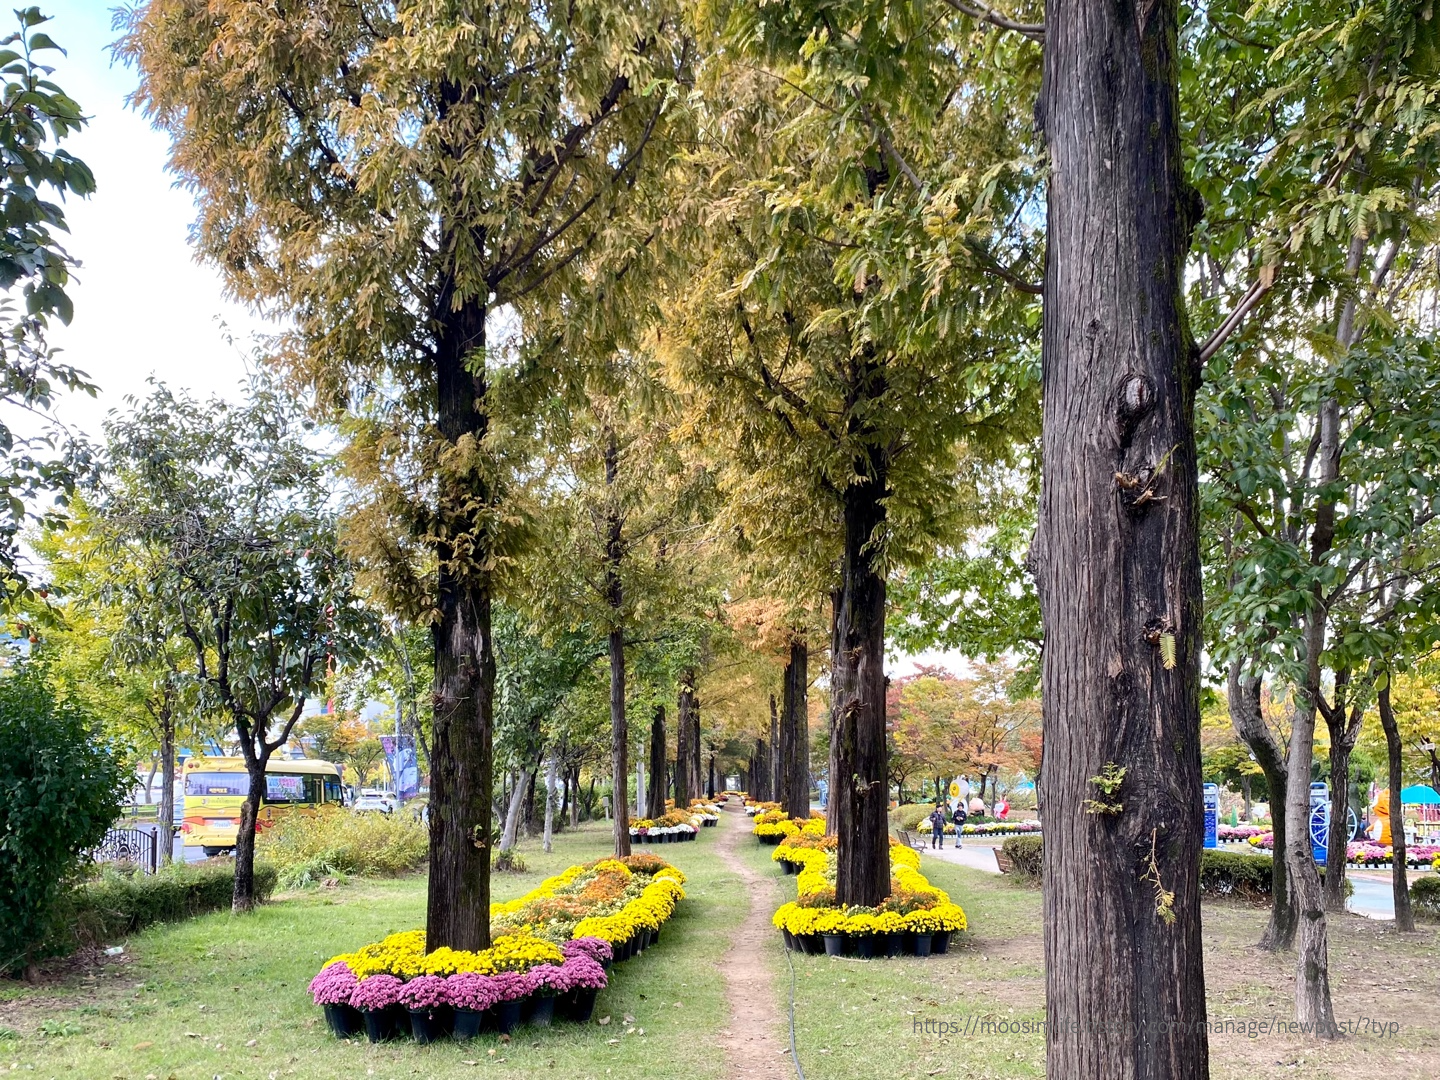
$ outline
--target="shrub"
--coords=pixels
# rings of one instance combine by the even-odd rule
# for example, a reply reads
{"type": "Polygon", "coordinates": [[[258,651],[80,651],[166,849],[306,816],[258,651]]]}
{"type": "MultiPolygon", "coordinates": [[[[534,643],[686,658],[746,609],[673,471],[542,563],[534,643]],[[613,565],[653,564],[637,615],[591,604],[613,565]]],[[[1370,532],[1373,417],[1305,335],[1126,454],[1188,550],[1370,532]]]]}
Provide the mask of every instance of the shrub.
{"type": "Polygon", "coordinates": [[[1010,837],[1003,841],[1001,849],[1010,859],[1017,875],[1039,882],[1041,878],[1043,837],[1031,835],[1010,837]]]}
{"type": "Polygon", "coordinates": [[[131,779],[100,738],[93,718],[76,704],[56,700],[44,665],[27,661],[12,674],[0,678],[0,975],[24,968],[46,948],[57,913],[56,906],[83,863],[83,853],[99,844],[118,815],[131,779]]]}
{"type": "MultiPolygon", "coordinates": [[[[1203,897],[1232,896],[1255,902],[1268,902],[1271,893],[1272,858],[1267,856],[1210,850],[1204,850],[1201,857],[1200,874],[1200,890],[1203,897]]],[[[1002,850],[1011,860],[1016,875],[1038,883],[1042,875],[1043,837],[1030,835],[1007,838],[1002,845],[1002,850]]]]}
{"type": "MultiPolygon", "coordinates": [[[[65,930],[56,936],[53,945],[66,951],[80,944],[95,945],[124,937],[154,923],[182,920],[212,911],[229,910],[233,899],[234,875],[233,862],[228,861],[196,864],[173,863],[153,875],[119,872],[108,868],[96,879],[77,886],[58,905],[64,917],[65,930]]],[[[278,875],[275,867],[257,863],[254,873],[254,893],[257,903],[267,900],[275,889],[278,875]]]]}
{"type": "Polygon", "coordinates": [[[330,877],[392,875],[413,870],[424,862],[428,854],[428,828],[408,814],[359,814],[329,807],[313,813],[290,813],[258,835],[257,856],[277,868],[281,888],[303,887],[330,877]]]}
{"type": "Polygon", "coordinates": [[[1440,919],[1440,877],[1434,876],[1416,877],[1410,886],[1410,897],[1416,914],[1440,919]]]}

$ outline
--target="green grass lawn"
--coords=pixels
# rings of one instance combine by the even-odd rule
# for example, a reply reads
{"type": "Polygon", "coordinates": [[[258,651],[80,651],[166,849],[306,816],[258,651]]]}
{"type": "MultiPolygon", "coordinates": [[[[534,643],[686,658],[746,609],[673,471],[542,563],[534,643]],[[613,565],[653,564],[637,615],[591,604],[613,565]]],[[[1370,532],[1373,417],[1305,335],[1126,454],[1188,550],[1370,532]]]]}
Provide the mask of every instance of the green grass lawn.
{"type": "MultiPolygon", "coordinates": [[[[718,1034],[730,1021],[718,964],[744,914],[746,890],[715,853],[720,830],[703,830],[697,843],[649,848],[673,861],[688,874],[687,896],[656,947],[619,967],[596,1009],[610,1024],[517,1033],[516,1040],[437,1045],[342,1043],[329,1036],[304,987],[328,957],[391,932],[423,925],[425,878],[363,882],[284,896],[247,918],[218,915],[153,929],[127,941],[124,960],[38,988],[0,983],[0,1069],[60,1080],[197,1080],[288,1077],[369,1080],[485,1075],[729,1079],[718,1034]]],[[[809,1080],[892,1080],[1022,1078],[1045,1074],[1041,1034],[940,1035],[916,1030],[928,1020],[1039,1020],[1045,1015],[1040,893],[1009,880],[926,858],[923,871],[965,908],[971,925],[945,956],[869,961],[794,956],[798,1053],[809,1080]]],[[[1403,1022],[1398,1039],[1359,1035],[1331,1045],[1290,1037],[1211,1036],[1212,1076],[1217,1080],[1304,1076],[1348,1080],[1361,1075],[1440,1076],[1440,931],[1432,923],[1416,935],[1398,935],[1387,925],[1347,915],[1331,919],[1331,976],[1338,1018],[1403,1022]]],[[[1294,955],[1272,956],[1253,950],[1266,918],[1264,908],[1208,902],[1203,911],[1209,1018],[1290,1017],[1294,955]]],[[[562,836],[549,857],[525,844],[529,873],[496,878],[496,899],[515,897],[562,867],[609,853],[610,832],[602,823],[562,836]]],[[[788,1046],[789,968],[778,931],[766,946],[772,984],[738,988],[771,1001],[777,1036],[788,1046]]],[[[773,850],[742,837],[736,851],[770,885],[762,901],[767,914],[794,894],[795,878],[783,876],[769,858],[773,850]]]]}
{"type": "MultiPolygon", "coordinates": [[[[551,1072],[568,1077],[720,1077],[723,1063],[714,1036],[727,1017],[723,988],[712,967],[743,914],[737,881],[712,854],[718,831],[708,828],[694,843],[650,847],[687,873],[687,895],[655,947],[614,969],[613,983],[599,997],[595,1016],[612,1018],[608,1026],[559,1025],[547,1031],[522,1031],[508,1044],[492,1036],[466,1044],[348,1044],[331,1038],[305,986],[328,957],[399,930],[424,926],[425,877],[365,882],[283,896],[245,919],[223,914],[151,929],[125,942],[126,962],[106,965],[98,979],[78,977],[38,990],[11,983],[0,990],[0,1022],[12,1035],[0,1040],[0,1071],[17,1066],[55,1080],[236,1077],[375,1078],[474,1076],[527,1077],[551,1072]]],[[[495,899],[513,898],[567,865],[609,853],[609,828],[601,822],[561,836],[548,857],[532,843],[522,849],[529,873],[495,878],[495,899]]]]}

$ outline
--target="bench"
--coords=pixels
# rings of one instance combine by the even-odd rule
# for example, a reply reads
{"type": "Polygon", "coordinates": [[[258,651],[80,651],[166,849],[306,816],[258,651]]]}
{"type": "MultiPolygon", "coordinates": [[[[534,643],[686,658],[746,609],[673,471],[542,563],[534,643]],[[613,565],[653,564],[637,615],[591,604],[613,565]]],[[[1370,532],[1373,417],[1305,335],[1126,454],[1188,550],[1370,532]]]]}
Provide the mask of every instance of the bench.
{"type": "Polygon", "coordinates": [[[1004,852],[1002,847],[998,846],[993,849],[997,865],[1001,874],[1009,874],[1014,872],[1014,866],[1011,858],[1008,854],[1004,852]]]}
{"type": "Polygon", "coordinates": [[[910,848],[918,852],[923,852],[927,850],[924,839],[916,835],[905,829],[897,829],[896,834],[901,843],[910,848]]]}

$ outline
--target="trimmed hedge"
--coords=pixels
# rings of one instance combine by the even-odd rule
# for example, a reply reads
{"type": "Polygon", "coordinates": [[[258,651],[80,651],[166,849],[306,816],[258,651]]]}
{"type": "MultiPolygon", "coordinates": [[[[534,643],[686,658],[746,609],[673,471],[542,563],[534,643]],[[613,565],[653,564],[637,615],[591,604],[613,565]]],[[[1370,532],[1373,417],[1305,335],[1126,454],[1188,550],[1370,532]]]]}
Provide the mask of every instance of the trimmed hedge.
{"type": "Polygon", "coordinates": [[[1440,875],[1427,875],[1415,879],[1410,885],[1409,891],[1415,914],[1440,919],[1440,875]]]}
{"type": "MultiPolygon", "coordinates": [[[[97,879],[79,885],[62,902],[64,939],[55,944],[63,950],[82,945],[98,945],[124,937],[157,922],[178,921],[214,911],[227,910],[231,907],[234,884],[233,866],[221,862],[189,865],[176,863],[153,875],[123,874],[108,869],[97,879]]],[[[254,866],[254,897],[259,903],[268,900],[277,887],[277,869],[264,863],[254,866]]]]}
{"type": "MultiPolygon", "coordinates": [[[[1267,855],[1255,855],[1204,849],[1201,856],[1200,877],[1201,896],[1212,897],[1231,896],[1254,902],[1268,902],[1271,896],[1272,858],[1267,855]]],[[[1016,876],[1037,883],[1041,880],[1043,836],[1020,836],[1006,839],[1001,846],[1013,865],[1016,876]]],[[[1440,901],[1440,888],[1436,889],[1436,897],[1440,901]]]]}

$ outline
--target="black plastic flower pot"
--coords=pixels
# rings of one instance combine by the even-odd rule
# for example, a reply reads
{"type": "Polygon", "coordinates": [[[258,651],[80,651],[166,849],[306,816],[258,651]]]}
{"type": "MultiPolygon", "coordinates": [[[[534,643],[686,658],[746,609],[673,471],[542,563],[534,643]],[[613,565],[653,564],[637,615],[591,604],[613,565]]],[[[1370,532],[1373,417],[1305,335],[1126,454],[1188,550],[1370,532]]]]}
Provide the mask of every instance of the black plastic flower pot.
{"type": "Polygon", "coordinates": [[[782,928],[782,935],[787,951],[798,951],[798,945],[793,934],[787,929],[782,928]]]}
{"type": "Polygon", "coordinates": [[[365,1020],[358,1010],[347,1004],[328,1004],[323,1007],[327,1025],[335,1037],[344,1039],[358,1036],[365,1031],[365,1020]]]}
{"type": "Polygon", "coordinates": [[[454,1029],[454,1011],[446,1005],[429,1008],[408,1010],[411,1033],[417,1043],[426,1044],[449,1038],[454,1029]]]}
{"type": "Polygon", "coordinates": [[[825,956],[843,956],[845,949],[845,936],[842,934],[823,934],[825,956]]]}
{"type": "Polygon", "coordinates": [[[918,933],[915,935],[914,954],[918,957],[926,957],[930,956],[932,951],[933,935],[931,934],[918,933]]]}
{"type": "Polygon", "coordinates": [[[875,937],[870,934],[857,934],[850,936],[854,956],[863,959],[872,959],[875,954],[875,937]]]}
{"type": "Polygon", "coordinates": [[[498,1032],[509,1036],[520,1023],[522,1012],[522,1000],[512,1000],[497,1003],[491,1010],[498,1032]]]}
{"type": "Polygon", "coordinates": [[[802,943],[804,950],[807,955],[825,955],[825,950],[823,938],[821,935],[813,933],[801,936],[802,943]]]}
{"type": "Polygon", "coordinates": [[[557,1001],[557,1016],[565,1021],[579,1023],[588,1023],[592,1017],[598,993],[596,988],[580,988],[572,991],[557,1001]]]}
{"type": "Polygon", "coordinates": [[[454,1015],[453,1036],[456,1040],[465,1041],[475,1038],[480,1034],[489,1010],[454,1009],[454,1015]]]}
{"type": "Polygon", "coordinates": [[[370,1042],[375,1043],[392,1040],[400,1037],[409,1030],[407,1011],[401,1006],[397,1005],[375,1010],[361,1010],[366,1035],[370,1042]]]}
{"type": "Polygon", "coordinates": [[[900,932],[891,932],[886,935],[885,949],[884,954],[889,957],[897,957],[902,955],[904,951],[904,935],[900,932]]]}
{"type": "Polygon", "coordinates": [[[951,932],[947,931],[935,933],[932,938],[932,952],[935,954],[945,954],[948,950],[948,946],[950,942],[951,932]]]}
{"type": "Polygon", "coordinates": [[[526,999],[522,1014],[522,1024],[537,1027],[550,1027],[554,1021],[556,998],[552,995],[545,995],[534,995],[526,999]]]}

